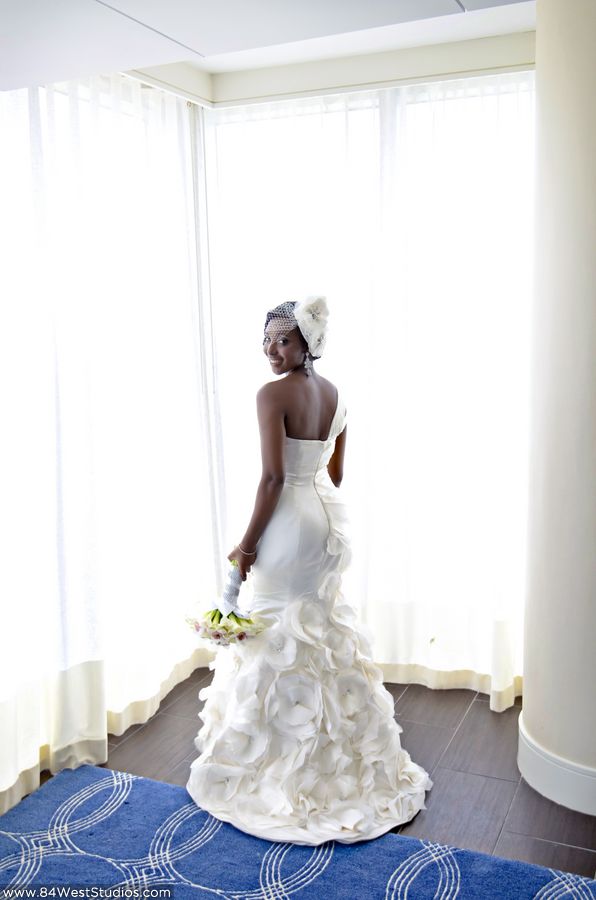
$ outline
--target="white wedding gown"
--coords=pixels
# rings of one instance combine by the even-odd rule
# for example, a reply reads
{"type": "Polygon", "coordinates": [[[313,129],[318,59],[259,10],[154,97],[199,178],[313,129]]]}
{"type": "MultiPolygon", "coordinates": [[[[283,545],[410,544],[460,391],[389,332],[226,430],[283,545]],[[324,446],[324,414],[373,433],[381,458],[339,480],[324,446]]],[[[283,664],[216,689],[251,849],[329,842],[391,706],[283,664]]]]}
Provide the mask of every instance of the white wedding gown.
{"type": "Polygon", "coordinates": [[[211,684],[200,691],[199,698],[206,700],[200,715],[203,723],[194,742],[200,754],[192,763],[187,790],[198,806],[243,831],[268,840],[315,846],[331,839],[348,843],[374,838],[411,819],[424,806],[425,792],[433,785],[427,773],[401,748],[392,695],[383,686],[381,669],[372,662],[370,643],[341,593],[341,576],[350,558],[345,507],[326,470],[337,436],[345,428],[345,406],[340,396],[327,441],[286,438],[286,476],[280,500],[258,546],[258,557],[252,569],[253,590],[250,609],[270,626],[257,637],[218,649],[211,684]]]}

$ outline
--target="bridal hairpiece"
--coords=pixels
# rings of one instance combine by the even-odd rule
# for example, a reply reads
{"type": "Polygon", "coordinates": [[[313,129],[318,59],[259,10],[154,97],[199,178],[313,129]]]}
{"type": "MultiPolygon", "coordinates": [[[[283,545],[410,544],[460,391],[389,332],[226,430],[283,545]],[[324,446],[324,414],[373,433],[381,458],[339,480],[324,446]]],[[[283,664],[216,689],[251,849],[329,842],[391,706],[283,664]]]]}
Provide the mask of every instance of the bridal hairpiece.
{"type": "Polygon", "coordinates": [[[329,312],[325,296],[311,296],[302,301],[298,301],[294,307],[293,313],[299,328],[308,345],[309,352],[313,358],[320,358],[325,350],[327,325],[329,312]]]}

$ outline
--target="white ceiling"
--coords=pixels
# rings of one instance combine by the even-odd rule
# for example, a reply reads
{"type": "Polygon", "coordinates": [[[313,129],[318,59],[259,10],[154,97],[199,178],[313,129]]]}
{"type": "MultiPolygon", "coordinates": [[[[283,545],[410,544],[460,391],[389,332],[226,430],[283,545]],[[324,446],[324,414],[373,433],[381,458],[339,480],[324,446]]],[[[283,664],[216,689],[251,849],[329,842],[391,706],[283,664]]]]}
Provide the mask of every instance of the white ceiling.
{"type": "Polygon", "coordinates": [[[200,5],[179,0],[170,0],[169,4],[161,0],[109,0],[110,4],[125,13],[188,45],[205,58],[235,52],[367,29],[420,19],[462,13],[456,0],[346,0],[233,0],[224,0],[200,5]]]}
{"type": "Polygon", "coordinates": [[[219,54],[189,61],[194,67],[214,73],[220,73],[374,53],[418,46],[438,44],[506,34],[534,31],[536,26],[536,0],[516,0],[512,3],[496,0],[496,4],[465,13],[459,9],[444,15],[408,20],[351,32],[346,31],[300,41],[219,54]]]}
{"type": "Polygon", "coordinates": [[[89,75],[157,66],[177,62],[187,62],[204,71],[216,73],[336,57],[529,30],[535,28],[535,0],[343,0],[108,0],[0,0],[0,90],[8,90],[89,75]]]}

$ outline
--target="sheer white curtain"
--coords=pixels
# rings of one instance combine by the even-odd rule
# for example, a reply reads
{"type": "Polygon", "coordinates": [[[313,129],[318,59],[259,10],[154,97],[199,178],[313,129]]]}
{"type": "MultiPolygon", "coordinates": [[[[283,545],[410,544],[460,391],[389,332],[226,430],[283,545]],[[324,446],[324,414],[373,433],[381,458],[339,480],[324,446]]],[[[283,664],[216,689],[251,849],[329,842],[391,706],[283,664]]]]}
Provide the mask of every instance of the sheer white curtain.
{"type": "Polygon", "coordinates": [[[170,687],[211,655],[199,650],[182,617],[196,601],[219,594],[225,554],[242,533],[251,511],[260,470],[254,392],[271,374],[260,352],[264,312],[283,299],[324,291],[334,311],[328,354],[316,367],[339,384],[349,408],[349,445],[345,491],[352,512],[354,559],[344,590],[376,637],[376,657],[389,680],[414,680],[438,687],[469,686],[488,691],[494,709],[506,708],[520,689],[525,525],[527,384],[532,166],[532,75],[510,75],[209,112],[206,185],[202,112],[184,102],[118,75],[0,95],[0,423],[0,594],[2,598],[0,680],[0,809],[6,809],[39,784],[39,771],[106,759],[106,735],[147,719],[170,687]]]}
{"type": "Polygon", "coordinates": [[[2,621],[0,668],[0,809],[6,809],[39,784],[39,770],[106,761],[107,732],[121,733],[130,723],[146,721],[170,688],[206,659],[183,620],[198,599],[215,597],[221,578],[221,502],[208,293],[200,273],[204,247],[201,113],[185,102],[118,75],[0,95],[0,417],[3,435],[0,453],[0,522],[2,621]]]}
{"type": "Polygon", "coordinates": [[[254,393],[271,374],[260,352],[264,311],[281,301],[317,292],[327,294],[333,315],[327,354],[316,368],[337,383],[347,400],[349,428],[345,493],[352,512],[354,561],[345,582],[345,594],[374,634],[376,658],[388,681],[419,682],[438,688],[469,687],[489,693],[492,709],[504,710],[521,691],[526,507],[529,326],[532,241],[533,73],[503,75],[207,112],[211,265],[227,477],[230,501],[228,542],[231,547],[245,528],[260,471],[254,393]]]}

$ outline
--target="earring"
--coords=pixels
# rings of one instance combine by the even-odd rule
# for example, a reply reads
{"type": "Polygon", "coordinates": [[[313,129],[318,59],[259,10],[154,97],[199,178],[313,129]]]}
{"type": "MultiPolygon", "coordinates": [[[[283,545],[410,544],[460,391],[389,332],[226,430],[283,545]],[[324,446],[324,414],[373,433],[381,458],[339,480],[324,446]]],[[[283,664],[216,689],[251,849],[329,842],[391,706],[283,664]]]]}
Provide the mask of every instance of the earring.
{"type": "Polygon", "coordinates": [[[307,376],[311,374],[313,369],[313,362],[309,352],[306,352],[303,365],[307,376]]]}

